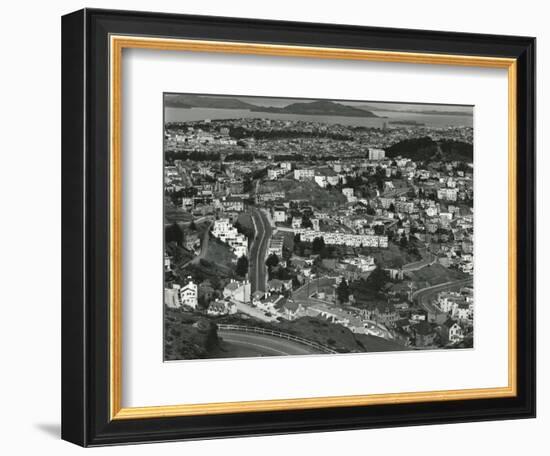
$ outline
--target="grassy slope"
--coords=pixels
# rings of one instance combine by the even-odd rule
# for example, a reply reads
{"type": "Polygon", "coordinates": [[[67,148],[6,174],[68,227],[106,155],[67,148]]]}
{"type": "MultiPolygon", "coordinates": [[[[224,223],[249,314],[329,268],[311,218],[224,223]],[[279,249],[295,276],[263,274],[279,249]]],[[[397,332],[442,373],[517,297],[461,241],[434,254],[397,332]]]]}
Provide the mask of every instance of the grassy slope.
{"type": "Polygon", "coordinates": [[[164,215],[165,223],[169,224],[175,222],[188,222],[192,220],[192,215],[182,209],[175,206],[169,197],[164,197],[164,215]]]}
{"type": "Polygon", "coordinates": [[[409,263],[422,259],[417,256],[409,253],[405,250],[401,249],[393,242],[389,242],[387,249],[374,249],[369,254],[373,256],[379,266],[384,268],[399,267],[409,263]]]}
{"type": "Polygon", "coordinates": [[[218,321],[225,323],[245,325],[266,328],[287,333],[310,340],[331,348],[340,353],[348,353],[352,352],[357,353],[375,351],[383,351],[404,350],[406,348],[394,342],[373,336],[359,335],[352,333],[349,329],[337,324],[330,323],[324,319],[312,317],[305,317],[292,321],[283,321],[279,323],[269,323],[252,320],[243,320],[236,316],[221,317],[218,321]]]}
{"type": "Polygon", "coordinates": [[[191,359],[199,359],[208,357],[208,353],[218,348],[218,340],[215,326],[206,319],[194,314],[180,311],[175,309],[165,308],[164,323],[165,334],[164,347],[164,354],[165,360],[191,359]],[[202,322],[199,326],[195,323],[202,322]]]}
{"type": "Polygon", "coordinates": [[[342,193],[336,190],[329,190],[323,189],[311,181],[303,181],[301,182],[289,179],[263,182],[261,192],[264,193],[269,192],[286,191],[286,199],[309,200],[317,206],[324,207],[330,207],[340,205],[346,203],[346,199],[342,193]]]}
{"type": "Polygon", "coordinates": [[[423,288],[425,286],[430,286],[439,284],[468,278],[469,275],[457,270],[445,268],[445,267],[437,263],[420,269],[411,273],[411,278],[415,281],[419,288],[423,288]]]}

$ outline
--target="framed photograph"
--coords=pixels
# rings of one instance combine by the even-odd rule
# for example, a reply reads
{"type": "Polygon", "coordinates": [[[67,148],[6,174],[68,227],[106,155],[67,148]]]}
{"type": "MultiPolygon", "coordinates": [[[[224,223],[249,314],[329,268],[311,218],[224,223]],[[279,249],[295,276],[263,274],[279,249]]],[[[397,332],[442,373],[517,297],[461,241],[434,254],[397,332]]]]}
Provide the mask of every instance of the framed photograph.
{"type": "Polygon", "coordinates": [[[62,249],[62,438],[83,446],[535,417],[535,38],[86,9],[64,16],[62,22],[62,249]]]}

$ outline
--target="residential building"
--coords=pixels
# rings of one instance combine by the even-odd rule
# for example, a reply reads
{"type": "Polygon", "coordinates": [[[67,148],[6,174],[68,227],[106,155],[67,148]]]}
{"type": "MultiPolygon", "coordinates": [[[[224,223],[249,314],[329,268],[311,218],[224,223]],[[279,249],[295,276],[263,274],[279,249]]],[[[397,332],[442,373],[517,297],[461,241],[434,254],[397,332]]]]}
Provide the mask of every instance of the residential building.
{"type": "Polygon", "coordinates": [[[297,180],[309,180],[313,179],[315,175],[315,171],[313,169],[309,169],[305,168],[307,169],[295,169],[294,172],[294,179],[297,180]]]}
{"type": "Polygon", "coordinates": [[[250,282],[246,280],[242,282],[232,279],[230,283],[226,285],[223,291],[223,296],[224,298],[239,302],[246,303],[250,302],[251,296],[251,286],[250,282]]]}
{"type": "Polygon", "coordinates": [[[180,299],[181,305],[183,305],[196,309],[198,304],[198,289],[197,285],[190,279],[187,284],[186,284],[180,288],[180,299]]]}
{"type": "Polygon", "coordinates": [[[268,248],[268,256],[272,254],[274,254],[280,259],[282,259],[283,251],[284,239],[285,238],[279,235],[274,235],[270,240],[268,248]]]}
{"type": "Polygon", "coordinates": [[[286,208],[282,207],[278,206],[280,207],[275,207],[273,211],[273,219],[275,223],[285,223],[287,218],[286,213],[286,208]]]}
{"type": "Polygon", "coordinates": [[[457,201],[458,189],[454,188],[441,188],[437,190],[437,195],[438,199],[442,200],[453,201],[457,201]]]}
{"type": "Polygon", "coordinates": [[[301,241],[308,242],[313,242],[314,239],[321,236],[326,244],[343,245],[354,247],[371,247],[388,248],[388,237],[384,235],[360,234],[354,234],[335,232],[324,232],[316,230],[306,229],[293,229],[295,234],[300,234],[301,241]]]}
{"type": "Polygon", "coordinates": [[[230,246],[235,256],[238,258],[242,256],[247,256],[248,250],[248,240],[245,235],[240,234],[237,229],[233,226],[227,218],[223,218],[215,221],[212,231],[212,235],[226,243],[230,246]]]}
{"type": "Polygon", "coordinates": [[[238,311],[236,305],[232,302],[227,300],[223,300],[217,299],[209,304],[207,311],[207,314],[211,316],[217,316],[234,314],[238,311]]]}
{"type": "Polygon", "coordinates": [[[279,178],[280,177],[284,176],[287,171],[286,169],[282,168],[271,168],[267,170],[267,176],[268,180],[275,180],[279,178]]]}
{"type": "Polygon", "coordinates": [[[423,321],[418,323],[411,327],[411,329],[414,335],[414,339],[416,347],[424,347],[431,346],[434,344],[437,334],[435,330],[433,325],[427,322],[423,321]]]}
{"type": "Polygon", "coordinates": [[[184,238],[184,245],[187,250],[193,251],[199,247],[200,245],[200,239],[198,233],[188,232],[186,232],[184,238]]]}
{"type": "Polygon", "coordinates": [[[369,160],[381,160],[385,158],[385,152],[383,149],[369,148],[368,152],[368,156],[369,160]]]}

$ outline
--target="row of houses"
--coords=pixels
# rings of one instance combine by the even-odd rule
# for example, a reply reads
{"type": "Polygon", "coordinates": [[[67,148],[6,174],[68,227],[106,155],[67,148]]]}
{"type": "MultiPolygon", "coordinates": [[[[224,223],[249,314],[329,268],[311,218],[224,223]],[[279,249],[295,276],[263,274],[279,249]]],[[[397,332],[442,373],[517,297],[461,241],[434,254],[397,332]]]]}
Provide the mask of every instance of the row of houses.
{"type": "Polygon", "coordinates": [[[363,247],[388,248],[388,237],[384,235],[360,234],[354,234],[334,232],[324,232],[315,230],[299,228],[300,229],[293,229],[294,234],[299,234],[302,241],[311,242],[316,238],[323,238],[325,244],[334,245],[343,245],[353,247],[363,247]]]}
{"type": "Polygon", "coordinates": [[[470,322],[473,320],[474,306],[474,302],[473,295],[470,288],[465,288],[459,292],[445,292],[439,293],[436,302],[436,304],[442,312],[449,314],[451,318],[470,322]]]}
{"type": "Polygon", "coordinates": [[[239,233],[237,229],[233,226],[228,218],[222,218],[215,221],[212,230],[212,235],[230,246],[237,259],[243,256],[247,256],[248,250],[248,238],[244,235],[239,233]]]}

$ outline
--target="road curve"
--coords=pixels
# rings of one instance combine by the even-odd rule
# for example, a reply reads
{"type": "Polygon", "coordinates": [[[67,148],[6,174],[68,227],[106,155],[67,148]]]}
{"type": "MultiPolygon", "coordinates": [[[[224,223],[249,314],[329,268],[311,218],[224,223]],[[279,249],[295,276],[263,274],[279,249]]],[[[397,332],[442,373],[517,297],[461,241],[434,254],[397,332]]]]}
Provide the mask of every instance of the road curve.
{"type": "Polygon", "coordinates": [[[259,290],[265,291],[266,285],[266,280],[267,272],[265,264],[266,254],[271,236],[272,230],[269,222],[265,214],[259,209],[250,207],[250,215],[252,216],[255,229],[255,234],[252,246],[250,250],[249,275],[252,292],[259,290]]]}
{"type": "Polygon", "coordinates": [[[416,291],[413,295],[413,299],[417,301],[419,305],[427,311],[437,312],[438,310],[435,305],[431,303],[431,299],[436,295],[441,292],[454,290],[462,287],[471,285],[473,282],[473,278],[468,278],[462,280],[440,284],[429,287],[416,291]]]}
{"type": "Polygon", "coordinates": [[[434,264],[436,262],[437,258],[436,256],[430,253],[429,254],[429,258],[414,262],[403,265],[402,270],[404,272],[410,272],[415,271],[434,264]]]}
{"type": "Polygon", "coordinates": [[[237,350],[242,349],[241,356],[276,356],[299,355],[304,355],[319,354],[321,352],[311,347],[289,340],[283,339],[273,336],[261,334],[219,330],[218,335],[222,340],[232,346],[237,350]]]}

